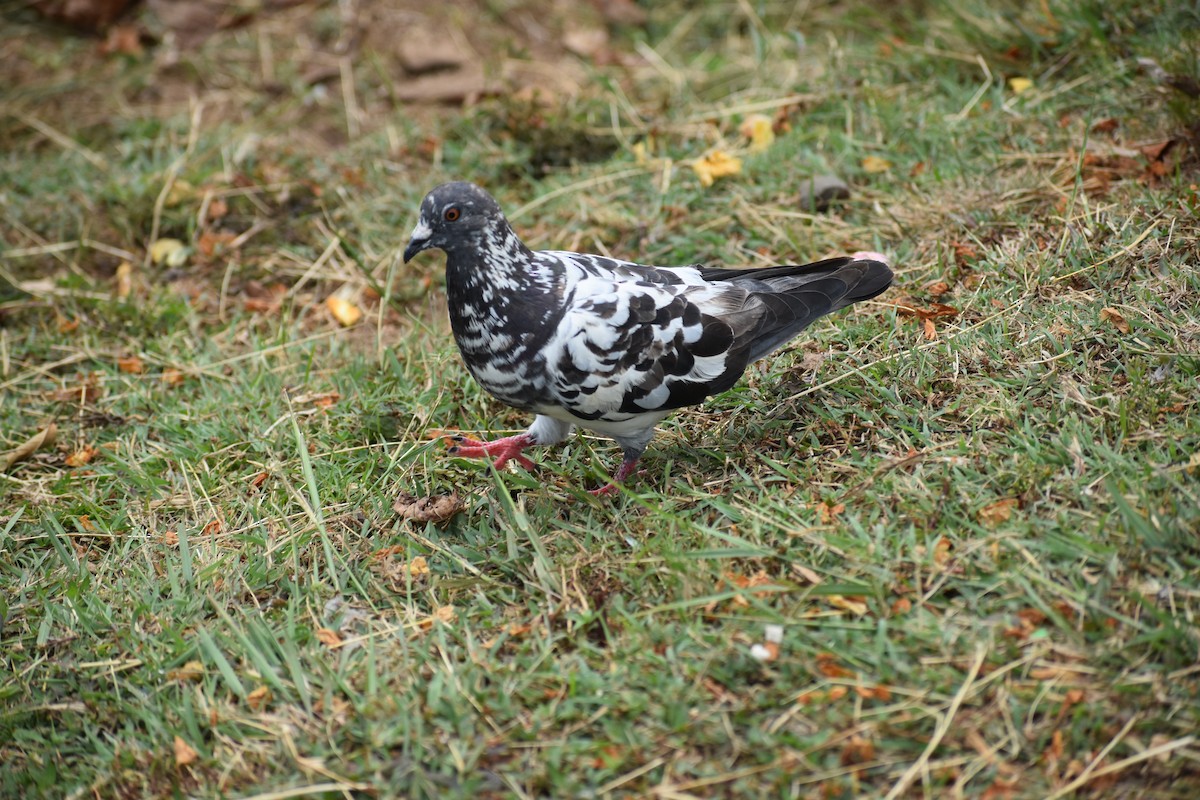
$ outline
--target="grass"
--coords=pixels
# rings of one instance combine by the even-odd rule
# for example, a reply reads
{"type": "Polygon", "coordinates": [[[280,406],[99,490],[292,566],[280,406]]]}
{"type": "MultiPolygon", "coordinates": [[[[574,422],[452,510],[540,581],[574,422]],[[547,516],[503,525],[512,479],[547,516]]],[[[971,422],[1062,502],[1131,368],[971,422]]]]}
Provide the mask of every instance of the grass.
{"type": "Polygon", "coordinates": [[[15,81],[0,103],[0,453],[55,423],[58,439],[0,475],[0,796],[759,797],[1193,798],[1200,789],[1197,609],[1200,331],[1194,102],[1138,71],[1137,57],[1154,57],[1169,73],[1197,75],[1192,13],[1172,3],[923,4],[894,6],[731,3],[653,10],[645,29],[618,29],[608,47],[628,66],[599,66],[566,54],[554,38],[571,22],[533,1],[447,6],[487,60],[577,83],[538,101],[516,92],[461,109],[403,105],[382,6],[359,3],[359,51],[338,50],[349,21],[332,5],[260,13],[170,60],[168,39],[139,54],[103,54],[11,5],[4,61],[15,81]],[[888,295],[824,322],[727,393],[663,422],[639,481],[608,502],[586,496],[620,457],[612,443],[585,435],[540,455],[536,474],[450,459],[431,431],[517,431],[528,419],[491,401],[467,376],[450,341],[436,257],[396,264],[422,193],[441,180],[461,176],[492,188],[532,246],[596,249],[655,263],[768,264],[876,248],[893,257],[899,279],[888,295]],[[829,215],[802,213],[795,186],[821,171],[847,178],[855,194],[829,215]],[[403,520],[392,508],[399,494],[461,496],[465,510],[443,523],[403,520]],[[743,173],[702,189],[687,164],[713,146],[743,155],[743,173]],[[736,128],[749,109],[777,116],[784,129],[765,154],[747,153],[736,128]],[[181,266],[151,263],[149,241],[170,236],[185,244],[181,266]],[[355,326],[339,326],[324,302],[336,292],[366,312],[355,326]],[[751,655],[777,624],[783,637],[766,661],[751,655]],[[313,63],[341,69],[332,83],[304,77],[313,63]]]}

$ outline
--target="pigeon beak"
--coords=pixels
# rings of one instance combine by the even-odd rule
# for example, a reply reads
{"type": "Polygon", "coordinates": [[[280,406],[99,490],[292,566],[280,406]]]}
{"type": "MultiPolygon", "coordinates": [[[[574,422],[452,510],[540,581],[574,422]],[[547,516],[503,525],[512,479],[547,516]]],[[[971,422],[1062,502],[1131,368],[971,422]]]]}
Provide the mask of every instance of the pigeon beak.
{"type": "Polygon", "coordinates": [[[408,263],[413,257],[430,246],[430,242],[432,235],[432,230],[422,217],[412,232],[410,240],[403,254],[403,259],[404,263],[408,263]]]}

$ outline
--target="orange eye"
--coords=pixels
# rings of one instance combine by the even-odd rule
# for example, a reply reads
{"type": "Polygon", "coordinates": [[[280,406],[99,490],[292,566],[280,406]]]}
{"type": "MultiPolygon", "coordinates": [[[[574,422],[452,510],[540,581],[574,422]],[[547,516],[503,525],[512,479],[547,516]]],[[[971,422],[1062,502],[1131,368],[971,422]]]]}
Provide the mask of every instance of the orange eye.
{"type": "Polygon", "coordinates": [[[450,207],[445,210],[443,216],[446,221],[453,222],[460,218],[460,210],[456,207],[450,207]]]}

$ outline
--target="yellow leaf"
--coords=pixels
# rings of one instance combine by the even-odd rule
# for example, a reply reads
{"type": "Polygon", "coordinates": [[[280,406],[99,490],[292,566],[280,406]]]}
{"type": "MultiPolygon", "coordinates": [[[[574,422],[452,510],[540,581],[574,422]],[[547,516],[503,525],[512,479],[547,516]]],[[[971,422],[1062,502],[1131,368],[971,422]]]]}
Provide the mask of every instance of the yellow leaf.
{"type": "Polygon", "coordinates": [[[879,173],[886,172],[891,169],[892,163],[886,159],[873,155],[869,155],[862,160],[861,165],[864,171],[868,173],[879,173]]]}
{"type": "Polygon", "coordinates": [[[775,138],[772,120],[767,116],[760,114],[751,114],[744,119],[739,128],[740,133],[750,141],[750,152],[759,153],[765,151],[773,142],[775,138]]]}
{"type": "Polygon", "coordinates": [[[132,272],[133,268],[131,263],[127,261],[123,261],[118,266],[115,275],[115,295],[117,299],[124,299],[128,298],[132,290],[132,272]]]}
{"type": "Polygon", "coordinates": [[[740,174],[742,166],[742,160],[719,150],[715,150],[696,160],[692,164],[692,168],[697,175],[702,185],[706,187],[713,185],[717,178],[740,174]]]}
{"type": "Polygon", "coordinates": [[[246,701],[250,708],[257,711],[261,709],[270,701],[271,697],[270,689],[266,686],[261,686],[251,691],[246,697],[246,701]]]}
{"type": "Polygon", "coordinates": [[[185,766],[192,763],[197,759],[198,755],[197,751],[193,748],[183,739],[176,735],[173,743],[175,762],[177,766],[185,766]]]}
{"type": "Polygon", "coordinates": [[[198,681],[202,679],[205,671],[203,664],[199,660],[194,660],[185,663],[182,667],[175,669],[168,670],[166,675],[168,680],[191,681],[198,681]]]}
{"type": "Polygon", "coordinates": [[[1021,94],[1033,87],[1033,81],[1025,77],[1013,77],[1008,80],[1009,87],[1014,94],[1021,94]]]}
{"type": "Polygon", "coordinates": [[[457,611],[454,605],[446,605],[438,608],[432,613],[432,618],[445,624],[451,624],[457,620],[457,611]]]}
{"type": "Polygon", "coordinates": [[[418,576],[428,575],[430,571],[426,558],[422,556],[417,556],[408,564],[406,568],[409,573],[415,577],[418,576]]]}
{"type": "Polygon", "coordinates": [[[52,445],[56,439],[57,428],[55,423],[50,423],[47,427],[37,433],[16,448],[0,456],[0,473],[7,471],[14,464],[27,458],[43,447],[52,445]]]}
{"type": "Polygon", "coordinates": [[[170,267],[179,267],[186,263],[187,253],[184,243],[178,239],[168,238],[161,238],[152,243],[150,247],[150,254],[152,262],[156,264],[165,264],[170,267]]]}
{"type": "Polygon", "coordinates": [[[640,141],[632,145],[632,151],[637,165],[642,166],[646,165],[648,161],[647,150],[647,146],[644,141],[640,141]]]}
{"type": "Polygon", "coordinates": [[[326,307],[334,317],[342,326],[347,327],[354,325],[362,316],[362,311],[353,303],[336,295],[332,295],[326,299],[326,307]]]}
{"type": "Polygon", "coordinates": [[[858,616],[863,616],[867,614],[869,609],[866,603],[859,599],[851,598],[836,594],[831,594],[825,598],[829,604],[837,608],[848,611],[858,616]]]}

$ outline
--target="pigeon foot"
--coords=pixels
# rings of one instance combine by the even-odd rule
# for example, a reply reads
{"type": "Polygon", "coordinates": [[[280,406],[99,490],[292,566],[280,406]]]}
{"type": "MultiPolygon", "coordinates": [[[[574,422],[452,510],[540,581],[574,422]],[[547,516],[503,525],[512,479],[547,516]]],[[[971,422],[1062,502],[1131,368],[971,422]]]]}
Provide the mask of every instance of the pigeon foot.
{"type": "Polygon", "coordinates": [[[519,434],[488,442],[480,441],[469,437],[459,436],[450,437],[454,443],[447,451],[452,455],[469,458],[496,458],[492,465],[499,470],[510,460],[515,460],[527,470],[533,470],[536,464],[522,454],[522,450],[535,444],[532,437],[527,434],[519,434]]]}
{"type": "Polygon", "coordinates": [[[638,461],[638,457],[624,459],[619,467],[611,482],[604,486],[594,490],[590,490],[589,494],[598,497],[610,496],[617,493],[620,484],[624,482],[630,475],[637,472],[636,467],[638,461]]]}

